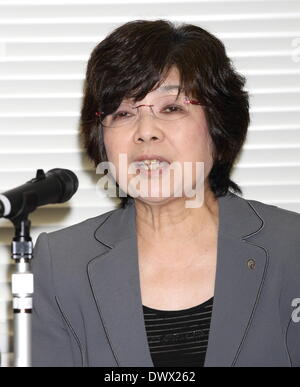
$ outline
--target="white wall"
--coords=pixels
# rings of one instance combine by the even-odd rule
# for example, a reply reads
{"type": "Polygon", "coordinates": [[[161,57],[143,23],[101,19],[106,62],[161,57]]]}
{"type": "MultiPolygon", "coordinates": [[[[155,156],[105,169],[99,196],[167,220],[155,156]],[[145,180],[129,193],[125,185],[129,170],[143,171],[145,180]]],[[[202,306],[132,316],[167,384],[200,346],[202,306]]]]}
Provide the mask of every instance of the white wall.
{"type": "MultiPolygon", "coordinates": [[[[34,177],[38,167],[47,171],[55,167],[72,169],[79,176],[80,188],[70,203],[40,208],[31,216],[33,242],[40,232],[58,229],[112,209],[116,203],[96,194],[95,185],[98,177],[84,155],[77,137],[79,112],[85,68],[88,57],[93,47],[111,30],[127,21],[140,18],[164,18],[179,22],[190,22],[206,28],[223,40],[238,70],[247,76],[247,86],[251,94],[251,114],[252,122],[242,156],[237,163],[232,177],[243,189],[245,197],[277,205],[300,213],[300,1],[247,0],[147,1],[78,0],[52,1],[39,0],[7,1],[0,0],[0,192],[17,186],[34,177]]],[[[0,220],[0,346],[2,354],[2,365],[7,367],[12,349],[12,339],[10,292],[10,242],[14,232],[8,220],[0,220]]]]}

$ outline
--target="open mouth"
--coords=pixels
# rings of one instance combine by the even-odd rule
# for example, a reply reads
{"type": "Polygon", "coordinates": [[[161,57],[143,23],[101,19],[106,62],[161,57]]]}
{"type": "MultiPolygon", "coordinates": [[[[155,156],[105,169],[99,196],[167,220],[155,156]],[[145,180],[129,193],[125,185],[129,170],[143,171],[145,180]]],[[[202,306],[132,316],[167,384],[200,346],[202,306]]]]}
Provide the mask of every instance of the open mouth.
{"type": "Polygon", "coordinates": [[[169,163],[165,161],[151,160],[151,162],[145,162],[143,161],[136,164],[137,171],[140,175],[147,176],[158,176],[169,167],[169,163]]]}

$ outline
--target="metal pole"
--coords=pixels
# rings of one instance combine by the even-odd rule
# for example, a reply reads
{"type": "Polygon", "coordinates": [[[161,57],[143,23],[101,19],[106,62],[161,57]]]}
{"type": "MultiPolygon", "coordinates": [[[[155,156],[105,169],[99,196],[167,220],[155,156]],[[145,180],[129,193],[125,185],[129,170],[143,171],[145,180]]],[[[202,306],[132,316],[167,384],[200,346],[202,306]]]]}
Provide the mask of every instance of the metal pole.
{"type": "Polygon", "coordinates": [[[30,220],[26,219],[22,219],[16,230],[16,235],[12,243],[12,257],[16,263],[16,270],[12,275],[12,288],[13,302],[14,324],[14,367],[31,367],[31,322],[33,298],[33,275],[30,270],[30,262],[32,258],[33,246],[31,238],[29,234],[30,224],[30,220]]]}

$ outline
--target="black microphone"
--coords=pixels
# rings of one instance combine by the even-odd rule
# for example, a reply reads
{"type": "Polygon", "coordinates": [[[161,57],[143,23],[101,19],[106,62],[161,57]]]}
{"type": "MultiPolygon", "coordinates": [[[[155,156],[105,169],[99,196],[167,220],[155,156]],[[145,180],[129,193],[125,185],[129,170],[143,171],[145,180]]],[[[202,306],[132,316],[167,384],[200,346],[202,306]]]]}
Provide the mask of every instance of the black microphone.
{"type": "Polygon", "coordinates": [[[43,169],[38,169],[35,178],[30,180],[24,184],[20,186],[0,194],[0,218],[4,217],[8,219],[12,218],[21,213],[25,204],[26,198],[29,198],[28,203],[27,212],[33,212],[37,207],[49,204],[62,203],[67,201],[74,195],[78,188],[78,178],[71,170],[57,168],[49,170],[45,175],[43,169]]]}

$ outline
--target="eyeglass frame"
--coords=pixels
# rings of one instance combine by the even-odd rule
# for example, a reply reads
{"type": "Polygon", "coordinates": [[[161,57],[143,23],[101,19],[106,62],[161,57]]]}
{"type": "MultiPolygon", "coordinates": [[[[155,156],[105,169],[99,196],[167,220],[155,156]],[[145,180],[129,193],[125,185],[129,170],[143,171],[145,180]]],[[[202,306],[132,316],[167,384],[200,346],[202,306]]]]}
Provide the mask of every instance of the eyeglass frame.
{"type": "MultiPolygon", "coordinates": [[[[198,105],[204,107],[206,107],[206,105],[202,105],[201,102],[198,101],[194,99],[190,99],[189,97],[185,96],[185,101],[183,102],[189,104],[198,105]]],[[[155,105],[151,104],[143,104],[136,106],[132,106],[133,109],[138,109],[138,108],[143,106],[147,106],[151,108],[153,107],[155,105]]],[[[95,112],[95,115],[99,117],[99,118],[103,115],[105,115],[105,112],[95,112]]],[[[155,114],[154,112],[154,116],[157,118],[155,114]]],[[[106,125],[101,124],[104,126],[106,125]]],[[[153,110],[151,109],[152,111],[153,113],[153,110]]]]}

